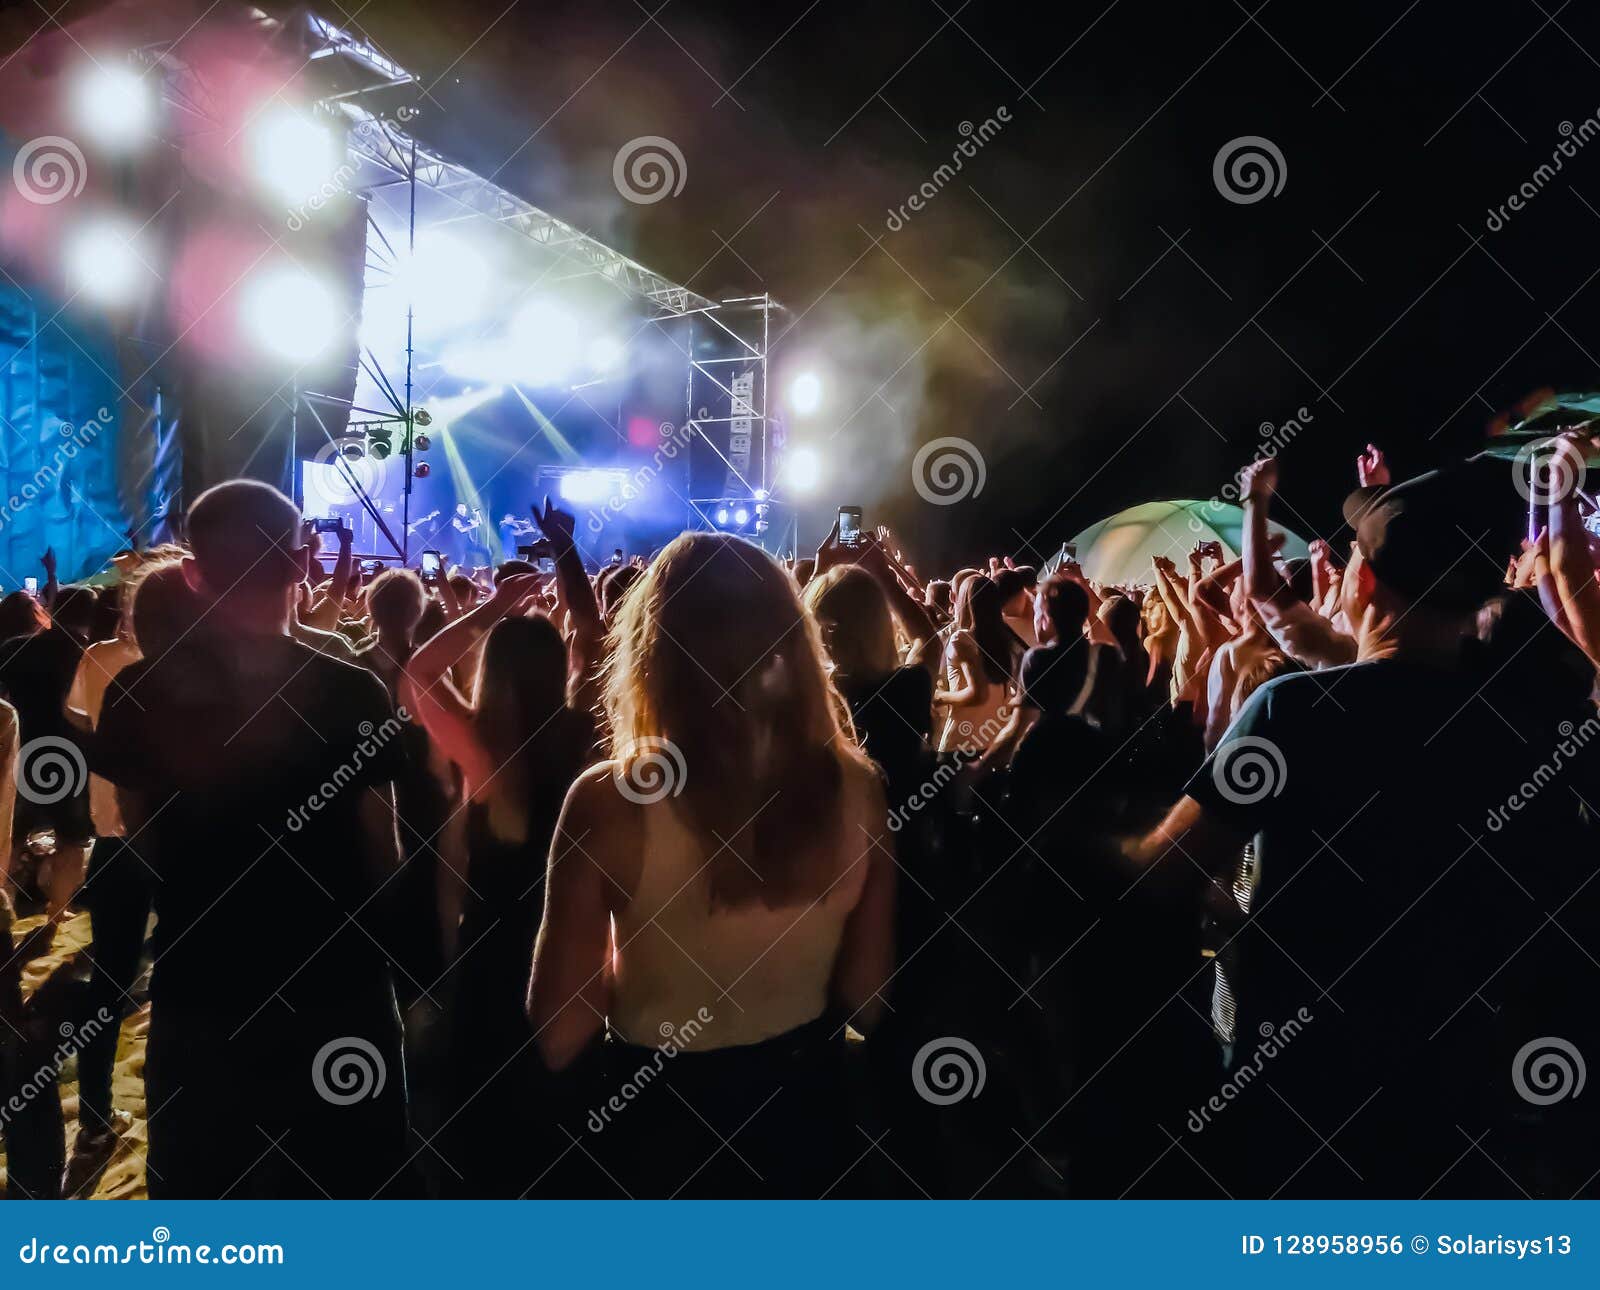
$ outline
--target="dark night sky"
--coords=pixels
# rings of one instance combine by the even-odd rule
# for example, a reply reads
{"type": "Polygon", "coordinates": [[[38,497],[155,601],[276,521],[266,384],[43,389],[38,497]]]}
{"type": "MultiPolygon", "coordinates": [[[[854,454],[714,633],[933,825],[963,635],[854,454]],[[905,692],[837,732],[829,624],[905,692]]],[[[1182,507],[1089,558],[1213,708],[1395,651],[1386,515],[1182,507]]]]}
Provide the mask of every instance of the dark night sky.
{"type": "Polygon", "coordinates": [[[344,0],[355,21],[430,84],[429,121],[484,172],[708,295],[766,288],[803,316],[783,344],[794,358],[820,356],[838,374],[827,416],[802,437],[828,443],[834,473],[825,502],[863,501],[927,560],[1007,550],[1041,557],[1089,521],[1154,496],[1210,496],[1251,456],[1260,427],[1309,410],[1314,420],[1283,453],[1285,521],[1307,533],[1332,530],[1360,445],[1374,439],[1406,473],[1476,447],[1488,418],[1538,385],[1600,386],[1600,137],[1585,146],[1498,232],[1484,222],[1600,104],[1600,25],[1591,6],[1545,0],[1317,5],[1275,2],[1104,0],[1050,7],[936,0],[764,4],[691,3],[344,0]],[[927,506],[910,487],[914,447],[942,434],[973,440],[988,466],[984,493],[951,509],[927,506]],[[616,149],[637,135],[665,135],[684,152],[689,177],[681,195],[644,207],[619,201],[610,176],[616,149]],[[1252,205],[1224,201],[1211,177],[1218,148],[1242,134],[1270,138],[1287,160],[1284,190],[1252,205]],[[1004,105],[1012,120],[905,229],[889,233],[884,218],[953,153],[963,121],[979,123],[1004,105]]]}

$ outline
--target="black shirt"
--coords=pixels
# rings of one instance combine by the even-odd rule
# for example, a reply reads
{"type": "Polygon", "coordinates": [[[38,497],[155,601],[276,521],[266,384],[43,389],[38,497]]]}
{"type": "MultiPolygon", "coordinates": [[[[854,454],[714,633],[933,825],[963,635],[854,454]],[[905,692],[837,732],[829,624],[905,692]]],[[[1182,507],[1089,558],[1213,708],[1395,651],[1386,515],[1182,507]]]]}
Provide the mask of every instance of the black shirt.
{"type": "Polygon", "coordinates": [[[393,1007],[381,925],[371,897],[378,886],[358,814],[369,787],[388,784],[400,769],[403,727],[379,681],[365,669],[324,656],[286,637],[245,644],[197,635],[160,658],[135,663],[119,674],[108,693],[94,742],[94,769],[143,800],[146,822],[133,838],[139,855],[155,871],[156,967],[151,989],[154,999],[223,1011],[239,1025],[275,995],[299,1017],[307,1008],[368,1014],[393,1007]]]}

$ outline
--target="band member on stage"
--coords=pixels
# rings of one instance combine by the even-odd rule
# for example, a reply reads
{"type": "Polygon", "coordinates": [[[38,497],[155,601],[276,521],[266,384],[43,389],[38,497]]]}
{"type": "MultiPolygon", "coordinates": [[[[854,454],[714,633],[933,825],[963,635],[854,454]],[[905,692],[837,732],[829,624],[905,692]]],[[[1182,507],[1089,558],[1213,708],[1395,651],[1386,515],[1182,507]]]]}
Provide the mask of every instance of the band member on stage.
{"type": "Polygon", "coordinates": [[[462,501],[455,506],[455,513],[450,522],[455,534],[455,542],[460,553],[459,563],[469,568],[490,565],[493,561],[484,540],[484,519],[481,510],[462,501]]]}
{"type": "Polygon", "coordinates": [[[530,542],[537,536],[538,530],[531,520],[525,517],[520,517],[507,513],[499,523],[502,546],[508,558],[515,553],[515,549],[518,545],[530,542]]]}

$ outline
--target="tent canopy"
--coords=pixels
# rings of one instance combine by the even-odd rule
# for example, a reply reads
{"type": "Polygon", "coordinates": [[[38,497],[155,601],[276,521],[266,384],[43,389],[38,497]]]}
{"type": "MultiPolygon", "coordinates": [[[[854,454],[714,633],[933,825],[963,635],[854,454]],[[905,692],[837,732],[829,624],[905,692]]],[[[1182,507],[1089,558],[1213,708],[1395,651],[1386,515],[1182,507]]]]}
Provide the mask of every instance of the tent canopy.
{"type": "MultiPolygon", "coordinates": [[[[1244,517],[1241,507],[1219,501],[1182,499],[1145,503],[1125,509],[1082,530],[1073,541],[1080,564],[1090,579],[1103,584],[1143,584],[1151,582],[1151,557],[1164,554],[1181,565],[1196,541],[1218,540],[1230,560],[1241,554],[1244,517]]],[[[1278,524],[1269,523],[1270,532],[1284,534],[1283,559],[1308,556],[1307,541],[1278,524]]],[[[1059,561],[1059,555],[1050,562],[1051,570],[1059,561]]]]}

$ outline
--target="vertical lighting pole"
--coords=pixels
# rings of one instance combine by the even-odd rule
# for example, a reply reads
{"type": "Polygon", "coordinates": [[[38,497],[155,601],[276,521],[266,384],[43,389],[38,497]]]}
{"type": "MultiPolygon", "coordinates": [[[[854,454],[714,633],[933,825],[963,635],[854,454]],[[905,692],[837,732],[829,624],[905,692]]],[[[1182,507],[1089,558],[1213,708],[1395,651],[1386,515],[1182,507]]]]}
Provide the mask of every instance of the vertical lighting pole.
{"type": "Polygon", "coordinates": [[[405,417],[403,450],[404,478],[402,503],[401,546],[402,567],[409,565],[410,504],[414,481],[413,470],[414,450],[413,353],[414,296],[416,283],[414,250],[415,244],[417,151],[414,137],[411,141],[408,171],[409,195],[408,222],[407,311],[406,367],[405,376],[405,417]]]}

